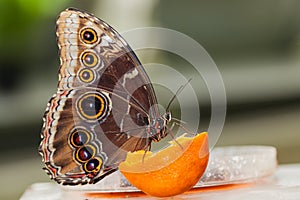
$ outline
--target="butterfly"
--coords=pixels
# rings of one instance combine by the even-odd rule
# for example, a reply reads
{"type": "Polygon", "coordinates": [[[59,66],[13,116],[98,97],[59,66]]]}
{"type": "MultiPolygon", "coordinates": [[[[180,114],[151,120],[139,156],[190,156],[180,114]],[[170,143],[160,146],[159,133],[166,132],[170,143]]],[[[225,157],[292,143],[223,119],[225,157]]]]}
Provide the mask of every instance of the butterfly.
{"type": "Polygon", "coordinates": [[[127,153],[139,150],[149,150],[152,141],[159,141],[169,133],[167,126],[171,119],[171,113],[167,111],[164,115],[160,115],[154,90],[149,78],[137,57],[124,39],[109,25],[93,15],[73,8],[69,8],[61,12],[57,20],[57,28],[56,32],[60,58],[59,79],[56,94],[49,100],[43,119],[44,123],[42,129],[39,150],[45,165],[44,169],[52,179],[61,184],[66,185],[91,184],[97,182],[106,176],[117,170],[118,166],[125,158],[127,153]]]}

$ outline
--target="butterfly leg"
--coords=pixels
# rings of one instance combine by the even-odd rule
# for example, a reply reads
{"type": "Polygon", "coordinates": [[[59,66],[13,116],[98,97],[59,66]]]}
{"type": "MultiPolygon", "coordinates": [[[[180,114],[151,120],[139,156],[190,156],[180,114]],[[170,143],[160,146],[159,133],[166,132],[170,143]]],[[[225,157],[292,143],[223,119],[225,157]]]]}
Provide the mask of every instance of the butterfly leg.
{"type": "Polygon", "coordinates": [[[177,145],[178,143],[178,147],[179,145],[182,150],[183,150],[183,148],[180,144],[176,139],[174,134],[172,130],[174,129],[175,125],[177,125],[176,122],[173,122],[170,128],[167,127],[168,130],[167,131],[175,142],[177,145]]]}
{"type": "MultiPolygon", "coordinates": [[[[174,124],[178,126],[183,129],[186,133],[191,134],[192,132],[185,127],[185,126],[180,123],[176,122],[175,121],[172,125],[174,124]]],[[[186,124],[186,123],[185,122],[185,124],[186,124]]]]}
{"type": "Polygon", "coordinates": [[[148,151],[151,151],[151,142],[149,142],[149,144],[145,150],[144,154],[142,158],[142,163],[144,163],[144,160],[146,155],[148,151]]]}

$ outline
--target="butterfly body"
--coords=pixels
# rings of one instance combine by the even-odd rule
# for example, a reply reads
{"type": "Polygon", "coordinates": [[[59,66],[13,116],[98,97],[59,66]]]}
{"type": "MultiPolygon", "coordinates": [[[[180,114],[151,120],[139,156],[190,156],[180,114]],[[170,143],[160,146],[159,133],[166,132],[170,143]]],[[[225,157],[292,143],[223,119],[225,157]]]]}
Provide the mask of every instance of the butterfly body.
{"type": "Polygon", "coordinates": [[[49,101],[44,117],[44,123],[41,133],[42,140],[40,144],[39,151],[43,158],[45,169],[51,178],[62,184],[72,185],[94,183],[116,170],[120,162],[124,160],[127,152],[150,148],[151,141],[158,141],[167,135],[167,125],[170,120],[170,114],[160,116],[154,91],[151,83],[139,60],[126,42],[115,30],[106,23],[92,15],[75,9],[67,9],[61,13],[57,20],[57,39],[60,52],[60,60],[59,79],[57,92],[49,101]]]}

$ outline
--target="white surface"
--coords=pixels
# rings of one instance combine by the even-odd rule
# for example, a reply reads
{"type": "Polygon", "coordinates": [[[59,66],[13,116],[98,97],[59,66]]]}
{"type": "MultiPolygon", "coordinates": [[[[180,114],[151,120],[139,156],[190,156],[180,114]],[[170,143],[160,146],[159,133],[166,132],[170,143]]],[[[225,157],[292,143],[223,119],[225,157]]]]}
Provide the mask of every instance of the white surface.
{"type": "MultiPolygon", "coordinates": [[[[224,190],[207,191],[207,190],[196,192],[198,193],[184,194],[172,197],[173,200],[180,199],[214,200],[261,200],[300,200],[300,164],[295,164],[293,165],[283,165],[279,167],[275,174],[271,177],[255,182],[257,183],[240,188],[235,188],[224,190]]],[[[29,187],[25,192],[21,198],[21,200],[63,200],[71,199],[74,200],[90,200],[95,199],[85,196],[83,192],[76,191],[68,192],[63,192],[60,186],[54,183],[36,183],[29,187]]],[[[156,199],[155,197],[143,196],[141,197],[133,197],[128,199],[156,199]]]]}

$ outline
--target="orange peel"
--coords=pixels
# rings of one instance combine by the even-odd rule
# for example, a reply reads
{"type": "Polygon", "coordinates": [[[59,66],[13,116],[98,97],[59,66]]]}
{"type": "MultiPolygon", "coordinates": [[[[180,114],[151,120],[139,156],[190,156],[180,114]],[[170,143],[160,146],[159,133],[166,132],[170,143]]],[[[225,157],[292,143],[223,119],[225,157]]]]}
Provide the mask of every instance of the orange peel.
{"type": "Polygon", "coordinates": [[[193,187],[198,181],[204,173],[208,163],[209,155],[208,134],[204,132],[192,137],[187,137],[184,135],[171,142],[171,145],[164,149],[155,153],[142,151],[139,151],[127,154],[126,160],[119,165],[120,172],[127,178],[129,182],[137,188],[143,191],[143,192],[152,196],[163,197],[172,196],[183,193],[193,187]]]}

